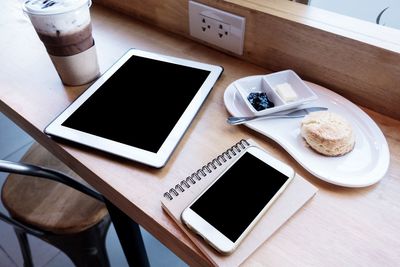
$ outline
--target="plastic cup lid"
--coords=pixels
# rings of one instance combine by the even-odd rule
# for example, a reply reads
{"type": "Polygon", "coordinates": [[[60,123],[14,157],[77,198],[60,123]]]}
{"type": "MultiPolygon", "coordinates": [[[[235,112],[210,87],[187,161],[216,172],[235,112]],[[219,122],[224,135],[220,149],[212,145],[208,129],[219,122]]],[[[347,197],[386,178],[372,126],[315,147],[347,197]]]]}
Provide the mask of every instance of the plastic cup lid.
{"type": "Polygon", "coordinates": [[[63,13],[71,11],[81,7],[86,4],[89,6],[91,5],[91,0],[27,0],[23,5],[23,10],[29,14],[42,15],[51,15],[63,13]]]}

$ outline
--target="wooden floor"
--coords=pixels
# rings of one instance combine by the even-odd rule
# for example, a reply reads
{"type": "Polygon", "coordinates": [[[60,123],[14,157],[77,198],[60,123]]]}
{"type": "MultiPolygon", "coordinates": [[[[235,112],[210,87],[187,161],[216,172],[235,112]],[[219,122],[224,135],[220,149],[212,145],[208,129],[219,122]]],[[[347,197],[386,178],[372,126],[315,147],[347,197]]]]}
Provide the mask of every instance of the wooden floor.
{"type": "MultiPolygon", "coordinates": [[[[0,112],[0,158],[8,160],[19,160],[33,142],[31,138],[0,112]]],[[[34,237],[29,237],[32,250],[33,259],[35,267],[69,267],[73,266],[72,262],[60,251],[44,242],[34,237]]],[[[12,228],[7,224],[0,220],[0,267],[23,267],[23,262],[18,243],[12,228]]],[[[170,266],[177,267],[188,266],[178,258],[170,251],[148,233],[142,229],[142,233],[149,258],[151,266],[155,267],[160,266],[166,267],[170,266]]],[[[112,224],[107,237],[107,250],[110,260],[111,266],[121,267],[128,266],[118,240],[112,224]]],[[[6,174],[0,172],[0,188],[4,181],[6,174]]],[[[5,212],[4,208],[0,201],[0,211],[5,212]]]]}

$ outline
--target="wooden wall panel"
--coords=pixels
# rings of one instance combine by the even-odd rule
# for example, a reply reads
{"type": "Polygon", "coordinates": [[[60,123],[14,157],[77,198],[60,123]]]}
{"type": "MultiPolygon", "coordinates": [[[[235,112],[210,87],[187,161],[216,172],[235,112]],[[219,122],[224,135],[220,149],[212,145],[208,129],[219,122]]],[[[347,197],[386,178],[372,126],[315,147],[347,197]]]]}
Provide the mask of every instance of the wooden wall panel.
{"type": "MultiPolygon", "coordinates": [[[[249,61],[273,71],[288,69],[293,69],[303,78],[331,89],[354,102],[395,118],[400,119],[400,46],[400,35],[399,31],[350,18],[288,1],[275,0],[202,0],[200,2],[246,17],[246,28],[243,60],[249,61]]],[[[150,0],[146,1],[132,0],[96,0],[95,2],[117,10],[172,32],[191,38],[189,34],[187,13],[188,5],[188,0],[150,0]]]]}

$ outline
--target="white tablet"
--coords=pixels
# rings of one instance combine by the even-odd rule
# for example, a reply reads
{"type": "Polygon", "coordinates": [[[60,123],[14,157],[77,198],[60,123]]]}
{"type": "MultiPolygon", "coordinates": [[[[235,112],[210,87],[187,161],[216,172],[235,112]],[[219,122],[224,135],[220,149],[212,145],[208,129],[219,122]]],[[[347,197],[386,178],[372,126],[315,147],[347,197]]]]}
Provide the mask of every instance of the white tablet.
{"type": "Polygon", "coordinates": [[[167,161],[217,80],[223,71],[223,67],[143,51],[131,49],[124,55],[50,124],[45,128],[45,133],[51,136],[65,139],[155,167],[163,167],[167,161]]]}

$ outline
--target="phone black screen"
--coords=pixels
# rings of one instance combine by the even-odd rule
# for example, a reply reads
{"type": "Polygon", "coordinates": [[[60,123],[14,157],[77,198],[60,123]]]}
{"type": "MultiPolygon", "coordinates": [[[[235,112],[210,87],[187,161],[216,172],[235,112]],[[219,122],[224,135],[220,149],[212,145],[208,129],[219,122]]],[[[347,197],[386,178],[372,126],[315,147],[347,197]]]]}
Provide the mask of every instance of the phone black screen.
{"type": "Polygon", "coordinates": [[[209,75],[210,71],[180,65],[137,56],[132,56],[80,107],[61,125],[108,139],[156,153],[159,149],[194,97],[209,75]]]}
{"type": "Polygon", "coordinates": [[[222,233],[234,243],[265,206],[288,179],[288,177],[254,156],[249,153],[245,153],[242,157],[215,182],[196,202],[192,204],[191,209],[222,233]]]}

